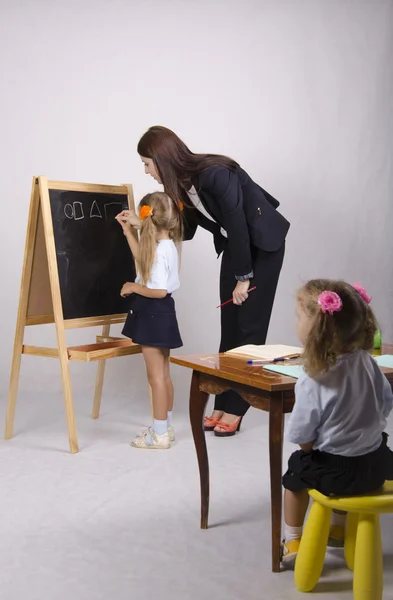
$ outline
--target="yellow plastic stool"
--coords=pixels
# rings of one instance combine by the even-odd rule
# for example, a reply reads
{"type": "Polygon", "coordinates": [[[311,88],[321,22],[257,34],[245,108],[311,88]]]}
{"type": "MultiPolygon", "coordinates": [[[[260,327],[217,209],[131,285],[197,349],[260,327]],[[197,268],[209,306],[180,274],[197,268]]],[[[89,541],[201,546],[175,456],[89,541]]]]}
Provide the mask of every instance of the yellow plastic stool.
{"type": "Polygon", "coordinates": [[[355,600],[382,600],[383,584],[382,547],[379,515],[383,513],[393,513],[393,481],[389,481],[376,493],[365,496],[338,498],[327,497],[315,490],[310,490],[309,494],[314,501],[305,527],[295,565],[295,584],[298,590],[304,592],[309,592],[313,590],[319,580],[323,567],[327,544],[332,513],[332,509],[348,512],[344,551],[347,565],[354,572],[353,591],[355,600]]]}

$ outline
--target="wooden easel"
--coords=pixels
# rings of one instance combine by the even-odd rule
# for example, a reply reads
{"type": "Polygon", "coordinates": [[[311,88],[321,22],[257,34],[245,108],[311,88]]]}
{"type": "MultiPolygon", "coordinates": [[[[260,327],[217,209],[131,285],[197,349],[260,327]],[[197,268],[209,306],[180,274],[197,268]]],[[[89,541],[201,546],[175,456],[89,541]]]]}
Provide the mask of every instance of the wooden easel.
{"type": "Polygon", "coordinates": [[[69,368],[69,360],[75,360],[85,362],[99,360],[94,397],[93,418],[97,418],[99,414],[103,384],[106,359],[141,353],[141,347],[130,340],[110,337],[110,325],[118,323],[123,323],[127,315],[119,314],[64,320],[49,193],[50,190],[64,190],[127,195],[129,208],[134,210],[134,202],[132,186],[112,186],[49,181],[44,177],[34,177],[32,187],[18,311],[9,390],[5,429],[5,440],[12,437],[22,354],[54,358],[59,359],[60,363],[70,450],[73,454],[78,452],[78,445],[69,368]],[[26,326],[44,324],[55,323],[57,338],[57,347],[53,348],[24,345],[24,331],[26,326]],[[82,346],[67,347],[66,338],[66,329],[96,326],[103,326],[102,335],[96,337],[96,343],[82,346]]]}

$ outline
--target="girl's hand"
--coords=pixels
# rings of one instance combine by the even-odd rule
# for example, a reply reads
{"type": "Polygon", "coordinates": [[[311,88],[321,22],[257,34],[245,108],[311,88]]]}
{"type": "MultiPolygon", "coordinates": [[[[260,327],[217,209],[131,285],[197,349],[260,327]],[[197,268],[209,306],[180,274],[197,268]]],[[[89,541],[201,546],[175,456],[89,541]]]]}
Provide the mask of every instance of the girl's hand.
{"type": "Polygon", "coordinates": [[[135,213],[134,211],[128,210],[123,210],[116,218],[119,223],[126,223],[129,225],[138,229],[140,229],[141,225],[141,222],[139,218],[135,213]]]}
{"type": "Polygon", "coordinates": [[[120,293],[121,297],[125,298],[133,293],[135,293],[137,284],[130,282],[126,282],[123,286],[120,293]]]}
{"type": "Polygon", "coordinates": [[[233,292],[233,303],[236,305],[242,305],[244,301],[248,300],[248,291],[250,284],[250,280],[246,280],[248,281],[238,281],[236,286],[233,292]]]}
{"type": "Polygon", "coordinates": [[[132,226],[124,219],[121,216],[121,214],[115,217],[118,223],[119,223],[123,230],[124,235],[126,235],[131,234],[132,230],[132,226]]]}

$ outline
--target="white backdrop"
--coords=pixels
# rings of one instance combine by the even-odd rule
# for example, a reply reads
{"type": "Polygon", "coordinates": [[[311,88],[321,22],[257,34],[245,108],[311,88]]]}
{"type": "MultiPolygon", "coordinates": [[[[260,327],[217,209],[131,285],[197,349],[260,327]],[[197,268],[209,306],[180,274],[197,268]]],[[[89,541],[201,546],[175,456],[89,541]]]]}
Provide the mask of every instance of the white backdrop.
{"type": "MultiPolygon", "coordinates": [[[[385,340],[393,341],[391,298],[393,290],[392,192],[393,82],[393,2],[318,1],[206,0],[87,0],[55,2],[48,0],[2,0],[0,20],[1,92],[0,96],[2,189],[0,229],[2,333],[0,375],[2,397],[8,385],[31,182],[33,174],[73,181],[134,184],[136,199],[157,186],[153,180],[145,176],[136,151],[137,139],[152,124],[162,124],[175,130],[194,151],[225,153],[233,157],[263,186],[281,201],[282,213],[293,223],[269,336],[270,342],[295,343],[293,295],[302,280],[316,276],[341,277],[362,282],[372,295],[385,340]]],[[[182,288],[176,297],[186,352],[215,351],[219,341],[218,265],[209,233],[199,232],[194,241],[183,246],[182,288]]],[[[23,364],[21,389],[60,391],[58,366],[49,360],[29,358],[23,364]]],[[[113,393],[129,386],[131,380],[143,382],[140,358],[112,361],[108,374],[113,393]]],[[[72,365],[75,391],[90,390],[95,369],[86,365],[72,365]]],[[[47,326],[28,331],[28,339],[43,344],[54,341],[53,328],[47,326]]],[[[93,333],[86,329],[70,333],[70,342],[91,340],[93,333]]]]}

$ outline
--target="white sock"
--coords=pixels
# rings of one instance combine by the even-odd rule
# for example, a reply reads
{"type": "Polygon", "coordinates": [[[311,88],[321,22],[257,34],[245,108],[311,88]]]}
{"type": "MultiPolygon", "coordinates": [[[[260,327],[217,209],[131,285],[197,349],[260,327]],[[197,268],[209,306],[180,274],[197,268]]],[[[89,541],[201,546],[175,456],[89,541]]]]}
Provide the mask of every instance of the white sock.
{"type": "Polygon", "coordinates": [[[341,514],[334,511],[332,512],[331,525],[345,528],[346,518],[346,514],[341,514]]]}
{"type": "Polygon", "coordinates": [[[287,542],[293,541],[301,538],[302,536],[302,531],[303,527],[302,526],[298,527],[292,527],[285,524],[284,531],[284,535],[286,543],[287,542]]]}
{"type": "Polygon", "coordinates": [[[168,427],[171,426],[172,426],[172,411],[168,411],[167,416],[168,427]]]}
{"type": "Polygon", "coordinates": [[[153,428],[154,432],[158,435],[162,435],[168,432],[168,421],[166,420],[162,420],[154,419],[153,424],[153,428]]]}

